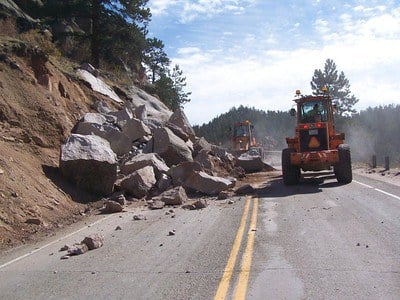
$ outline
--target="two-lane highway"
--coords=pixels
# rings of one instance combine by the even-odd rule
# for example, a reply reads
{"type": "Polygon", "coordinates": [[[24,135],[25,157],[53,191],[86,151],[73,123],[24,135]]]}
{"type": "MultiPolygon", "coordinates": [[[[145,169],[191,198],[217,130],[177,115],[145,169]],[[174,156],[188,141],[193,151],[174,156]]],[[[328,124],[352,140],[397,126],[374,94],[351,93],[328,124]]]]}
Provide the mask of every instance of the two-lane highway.
{"type": "Polygon", "coordinates": [[[346,298],[393,299],[400,298],[400,187],[357,176],[351,185],[339,185],[329,173],[322,176],[306,176],[299,186],[285,187],[279,176],[266,183],[261,180],[254,195],[234,199],[236,203],[230,204],[226,201],[212,201],[206,209],[188,212],[177,207],[174,218],[164,210],[156,211],[133,211],[107,216],[99,216],[95,224],[84,226],[66,236],[45,242],[34,249],[21,249],[0,257],[0,299],[53,299],[57,298],[124,299],[299,299],[309,298],[340,299],[346,298]],[[105,243],[102,248],[65,260],[59,259],[64,253],[58,251],[63,245],[79,242],[90,233],[102,233],[105,237],[105,243]],[[148,220],[134,221],[133,215],[139,213],[146,215],[148,220]],[[176,235],[167,235],[174,228],[176,235]],[[123,230],[115,230],[118,225],[123,230]]]}

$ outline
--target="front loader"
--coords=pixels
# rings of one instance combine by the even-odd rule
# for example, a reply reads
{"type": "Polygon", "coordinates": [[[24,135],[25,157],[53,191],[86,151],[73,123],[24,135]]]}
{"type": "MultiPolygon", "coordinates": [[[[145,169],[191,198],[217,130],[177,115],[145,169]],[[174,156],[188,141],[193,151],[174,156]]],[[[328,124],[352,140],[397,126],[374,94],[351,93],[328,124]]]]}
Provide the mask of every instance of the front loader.
{"type": "Polygon", "coordinates": [[[288,147],[282,151],[282,171],[284,184],[289,185],[298,184],[301,174],[301,170],[306,171],[316,171],[329,170],[333,167],[336,178],[339,183],[350,183],[352,180],[352,173],[350,147],[344,143],[345,134],[335,132],[333,113],[335,108],[330,97],[323,88],[324,94],[319,96],[302,96],[300,91],[296,91],[297,98],[294,100],[297,106],[297,110],[292,108],[291,114],[297,117],[297,123],[294,137],[287,137],[286,140],[288,147]]]}

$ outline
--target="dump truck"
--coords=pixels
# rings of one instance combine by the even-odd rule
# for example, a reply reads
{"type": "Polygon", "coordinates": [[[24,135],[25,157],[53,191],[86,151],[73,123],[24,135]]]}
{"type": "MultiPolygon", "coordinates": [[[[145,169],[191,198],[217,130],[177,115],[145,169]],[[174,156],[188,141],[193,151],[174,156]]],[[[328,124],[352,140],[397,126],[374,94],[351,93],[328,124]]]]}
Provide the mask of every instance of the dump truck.
{"type": "Polygon", "coordinates": [[[349,145],[344,143],[345,137],[345,133],[336,133],[334,123],[334,112],[336,108],[325,87],[322,94],[317,96],[302,96],[300,90],[296,91],[296,99],[293,99],[298,109],[292,108],[290,112],[292,116],[297,116],[297,124],[295,130],[295,137],[286,137],[287,148],[282,151],[282,172],[284,184],[289,185],[298,184],[301,176],[301,170],[306,171],[315,171],[330,170],[333,168],[337,181],[344,184],[352,182],[351,154],[349,145]]]}

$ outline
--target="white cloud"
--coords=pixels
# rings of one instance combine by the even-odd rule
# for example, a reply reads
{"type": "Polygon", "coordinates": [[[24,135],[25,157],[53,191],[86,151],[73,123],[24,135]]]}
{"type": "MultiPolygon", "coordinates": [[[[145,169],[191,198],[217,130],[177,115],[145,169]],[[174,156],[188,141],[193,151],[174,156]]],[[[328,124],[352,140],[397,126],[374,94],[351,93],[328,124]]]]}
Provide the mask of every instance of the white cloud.
{"type": "MultiPolygon", "coordinates": [[[[185,105],[185,110],[192,124],[200,124],[228,111],[233,106],[245,105],[267,110],[289,110],[293,104],[294,93],[297,88],[305,94],[311,94],[310,81],[315,69],[322,69],[327,58],[334,59],[339,71],[343,71],[350,82],[352,93],[361,100],[355,109],[361,109],[382,104],[400,103],[400,36],[400,6],[394,9],[387,6],[348,6],[345,13],[337,11],[331,16],[321,14],[309,25],[314,29],[310,36],[303,31],[307,26],[306,22],[297,20],[287,27],[287,31],[267,25],[257,25],[262,32],[255,30],[242,33],[240,41],[224,48],[225,44],[221,43],[217,46],[204,43],[204,46],[180,48],[172,62],[180,65],[187,79],[187,90],[192,92],[192,101],[185,105]],[[302,34],[303,44],[293,43],[285,47],[289,30],[297,30],[291,37],[302,34]]],[[[252,3],[243,1],[205,0],[192,1],[178,0],[182,9],[182,3],[191,4],[186,6],[186,10],[181,10],[182,15],[186,14],[186,21],[219,13],[225,6],[241,7],[252,3]]],[[[237,37],[239,33],[230,29],[221,32],[226,40],[237,37]]],[[[314,1],[316,6],[320,5],[319,1],[314,1]]]]}
{"type": "Polygon", "coordinates": [[[246,7],[253,5],[257,0],[203,0],[150,0],[149,3],[150,8],[153,15],[158,15],[165,14],[173,9],[173,13],[180,16],[180,22],[184,23],[188,23],[199,18],[210,18],[214,16],[228,11],[236,15],[243,13],[246,7]]]}

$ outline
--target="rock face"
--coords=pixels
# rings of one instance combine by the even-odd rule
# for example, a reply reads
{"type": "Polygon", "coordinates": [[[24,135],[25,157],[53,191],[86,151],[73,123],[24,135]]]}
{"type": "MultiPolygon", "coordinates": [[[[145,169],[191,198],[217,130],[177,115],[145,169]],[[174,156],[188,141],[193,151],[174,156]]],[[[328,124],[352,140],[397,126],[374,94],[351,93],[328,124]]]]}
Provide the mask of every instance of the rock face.
{"type": "Polygon", "coordinates": [[[147,194],[153,187],[157,182],[153,168],[153,167],[149,166],[140,169],[131,174],[121,181],[121,188],[131,194],[137,198],[142,198],[147,195],[147,194]]]}
{"type": "Polygon", "coordinates": [[[184,141],[175,135],[170,129],[166,128],[158,128],[154,130],[153,137],[153,151],[161,156],[164,160],[168,166],[176,165],[182,162],[187,161],[193,161],[192,153],[189,148],[184,141]]]}
{"type": "Polygon", "coordinates": [[[204,172],[194,172],[184,183],[185,186],[194,190],[199,191],[208,195],[218,195],[222,191],[227,189],[233,185],[231,181],[221,177],[211,176],[204,172]]]}
{"type": "Polygon", "coordinates": [[[107,195],[112,193],[114,184],[117,178],[117,158],[115,153],[111,150],[109,142],[102,138],[94,135],[86,135],[72,134],[67,140],[65,144],[61,146],[61,151],[59,167],[64,176],[78,187],[93,193],[103,195],[107,195]]]}

